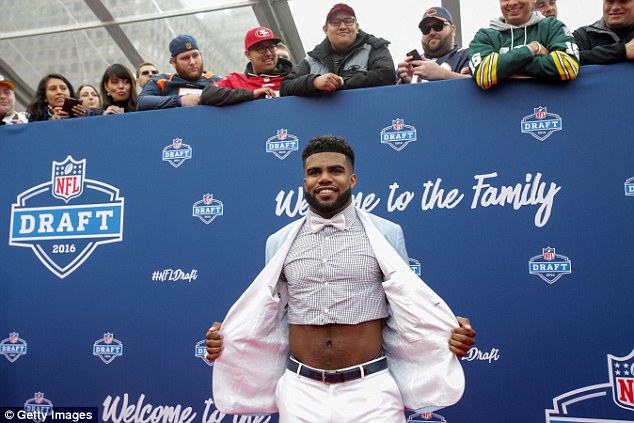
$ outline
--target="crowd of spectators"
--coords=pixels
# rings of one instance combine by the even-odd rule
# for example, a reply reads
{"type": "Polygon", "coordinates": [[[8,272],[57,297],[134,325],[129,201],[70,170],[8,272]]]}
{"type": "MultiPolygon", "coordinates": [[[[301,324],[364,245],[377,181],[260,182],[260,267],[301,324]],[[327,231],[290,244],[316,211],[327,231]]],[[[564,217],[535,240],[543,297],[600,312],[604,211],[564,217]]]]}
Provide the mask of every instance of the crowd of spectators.
{"type": "Polygon", "coordinates": [[[325,39],[293,66],[288,49],[270,28],[259,27],[249,30],[245,37],[245,56],[248,61],[244,72],[233,72],[223,78],[205,70],[202,54],[195,37],[183,34],[177,36],[169,43],[171,73],[160,73],[153,63],[143,63],[136,68],[136,75],[124,65],[114,63],[104,72],[99,89],[89,84],[81,85],[76,93],[68,78],[52,72],[40,80],[34,97],[24,112],[15,112],[15,83],[0,75],[0,124],[16,124],[28,122],[125,113],[136,111],[203,105],[223,106],[259,99],[293,95],[320,96],[337,90],[463,78],[472,78],[480,88],[489,89],[507,78],[518,76],[560,81],[573,81],[580,72],[580,65],[614,63],[634,60],[634,0],[603,0],[602,17],[594,23],[571,31],[558,17],[557,0],[499,0],[501,16],[490,20],[489,27],[480,29],[466,49],[455,44],[456,29],[450,12],[442,7],[433,7],[425,11],[420,22],[422,55],[414,48],[396,67],[388,48],[389,41],[361,30],[354,8],[344,3],[335,4],[327,14],[323,28],[325,39]]]}

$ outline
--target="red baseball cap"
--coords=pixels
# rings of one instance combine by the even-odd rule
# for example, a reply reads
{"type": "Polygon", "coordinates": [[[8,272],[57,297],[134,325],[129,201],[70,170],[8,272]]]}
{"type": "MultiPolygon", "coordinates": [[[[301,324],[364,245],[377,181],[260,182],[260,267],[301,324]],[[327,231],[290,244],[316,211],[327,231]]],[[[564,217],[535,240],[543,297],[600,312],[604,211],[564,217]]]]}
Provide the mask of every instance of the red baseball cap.
{"type": "Polygon", "coordinates": [[[245,50],[249,50],[252,46],[260,42],[271,40],[269,41],[281,42],[281,39],[276,37],[273,32],[273,31],[268,28],[264,27],[258,27],[252,29],[248,31],[245,37],[245,50]]]}
{"type": "Polygon", "coordinates": [[[16,89],[16,85],[12,82],[8,80],[2,75],[0,73],[0,84],[2,84],[6,85],[12,90],[16,89]]]}
{"type": "Polygon", "coordinates": [[[337,12],[340,11],[344,11],[356,18],[356,15],[353,9],[349,5],[342,3],[338,3],[333,6],[328,13],[326,18],[326,22],[328,22],[332,16],[333,15],[337,12]]]}

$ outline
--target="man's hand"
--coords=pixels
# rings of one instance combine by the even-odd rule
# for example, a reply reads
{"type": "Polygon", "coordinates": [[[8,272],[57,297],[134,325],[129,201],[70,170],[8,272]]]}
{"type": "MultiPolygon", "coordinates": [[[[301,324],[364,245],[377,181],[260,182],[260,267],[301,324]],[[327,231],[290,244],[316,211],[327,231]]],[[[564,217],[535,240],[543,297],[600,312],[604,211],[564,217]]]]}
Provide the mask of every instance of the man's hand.
{"type": "Polygon", "coordinates": [[[460,327],[452,329],[452,335],[449,341],[449,348],[457,357],[464,357],[472,346],[475,344],[475,333],[470,324],[470,319],[458,316],[457,317],[460,327]]]}
{"type": "Polygon", "coordinates": [[[253,91],[253,98],[255,99],[264,97],[265,98],[272,98],[277,97],[276,91],[271,88],[266,87],[264,88],[259,88],[253,91]]]}
{"type": "Polygon", "coordinates": [[[634,39],[631,40],[625,44],[626,52],[626,58],[629,60],[634,60],[634,39]]]}
{"type": "Polygon", "coordinates": [[[399,63],[397,67],[397,72],[402,83],[411,83],[414,71],[414,67],[412,66],[411,61],[413,60],[411,56],[407,56],[407,57],[404,61],[399,63]]]}
{"type": "Polygon", "coordinates": [[[413,74],[418,76],[422,79],[429,81],[442,80],[450,79],[452,71],[441,66],[437,64],[437,62],[423,58],[423,60],[419,61],[412,61],[412,65],[414,66],[413,74]]]}
{"type": "Polygon", "coordinates": [[[181,106],[183,107],[194,106],[199,105],[199,101],[200,99],[199,95],[193,94],[187,94],[179,98],[181,98],[181,106]]]}
{"type": "Polygon", "coordinates": [[[206,359],[209,361],[213,361],[217,359],[220,355],[223,349],[223,336],[219,332],[222,322],[214,322],[207,332],[206,337],[206,352],[207,350],[206,359]]]}
{"type": "Polygon", "coordinates": [[[341,77],[333,73],[327,73],[319,76],[314,79],[313,84],[314,88],[321,91],[325,91],[330,92],[335,91],[339,88],[343,86],[343,81],[341,77]]]}
{"type": "Polygon", "coordinates": [[[533,41],[528,44],[529,47],[533,53],[533,56],[545,56],[549,54],[550,53],[548,49],[537,41],[533,41]]]}

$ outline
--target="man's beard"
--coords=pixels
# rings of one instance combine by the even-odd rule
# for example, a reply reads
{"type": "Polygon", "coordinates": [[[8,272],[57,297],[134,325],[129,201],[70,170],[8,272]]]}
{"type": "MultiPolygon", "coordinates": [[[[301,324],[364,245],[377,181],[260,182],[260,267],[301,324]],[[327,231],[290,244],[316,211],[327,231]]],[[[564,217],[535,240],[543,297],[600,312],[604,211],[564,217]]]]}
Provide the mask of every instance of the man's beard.
{"type": "Polygon", "coordinates": [[[311,208],[319,214],[323,214],[327,215],[331,214],[335,214],[341,210],[350,200],[352,196],[351,187],[349,189],[343,192],[333,203],[329,204],[324,204],[318,201],[315,196],[311,195],[309,192],[305,192],[306,200],[311,208]]]}
{"type": "Polygon", "coordinates": [[[430,58],[436,58],[441,57],[445,55],[450,52],[453,47],[452,40],[452,36],[447,36],[446,38],[439,40],[439,43],[436,48],[432,50],[428,42],[423,44],[425,55],[430,58]]]}
{"type": "Polygon", "coordinates": [[[201,62],[200,68],[196,73],[192,74],[187,71],[187,66],[182,69],[177,69],[177,71],[178,75],[187,80],[196,81],[200,78],[204,70],[204,65],[202,61],[201,62]]]}

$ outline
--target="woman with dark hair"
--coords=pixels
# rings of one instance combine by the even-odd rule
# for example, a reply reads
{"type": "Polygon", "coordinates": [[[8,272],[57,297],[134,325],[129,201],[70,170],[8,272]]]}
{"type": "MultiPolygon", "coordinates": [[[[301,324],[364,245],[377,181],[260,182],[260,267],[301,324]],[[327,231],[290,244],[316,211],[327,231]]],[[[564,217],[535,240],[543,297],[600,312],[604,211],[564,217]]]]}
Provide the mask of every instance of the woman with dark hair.
{"type": "Polygon", "coordinates": [[[87,115],[93,116],[102,114],[101,104],[101,100],[99,94],[97,90],[93,85],[89,84],[84,84],[79,87],[77,91],[78,98],[82,101],[82,105],[87,109],[87,115]]]}
{"type": "Polygon", "coordinates": [[[35,121],[40,121],[64,119],[71,117],[78,117],[85,116],[87,110],[80,104],[75,105],[71,108],[72,113],[62,110],[66,98],[75,98],[75,92],[70,82],[61,74],[52,73],[45,76],[41,79],[36,90],[35,96],[31,102],[27,107],[26,112],[30,122],[35,121]]]}
{"type": "Polygon", "coordinates": [[[117,114],[135,111],[135,103],[137,95],[135,87],[135,78],[128,68],[120,64],[113,64],[106,69],[102,78],[101,85],[101,96],[103,112],[104,115],[111,114],[117,114]]]}

